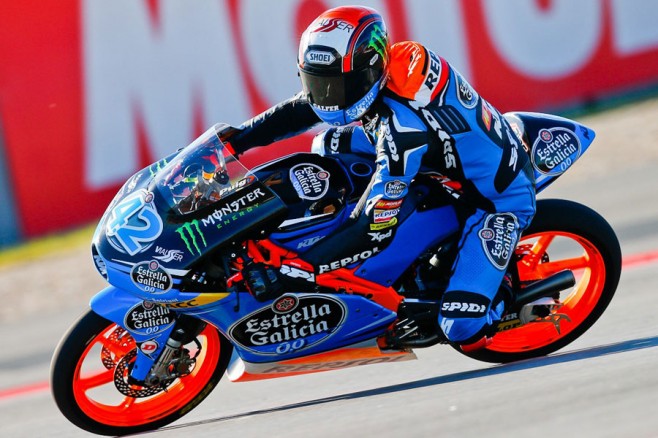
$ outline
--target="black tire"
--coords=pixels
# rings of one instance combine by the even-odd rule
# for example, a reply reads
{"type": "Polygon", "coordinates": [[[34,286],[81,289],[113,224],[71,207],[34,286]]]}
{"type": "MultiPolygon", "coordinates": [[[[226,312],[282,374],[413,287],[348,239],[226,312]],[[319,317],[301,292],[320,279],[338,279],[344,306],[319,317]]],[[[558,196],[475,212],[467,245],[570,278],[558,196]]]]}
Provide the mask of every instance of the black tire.
{"type": "MultiPolygon", "coordinates": [[[[188,403],[179,407],[173,412],[154,421],[135,419],[130,418],[132,407],[120,415],[126,417],[116,424],[110,424],[85,412],[81,407],[75,396],[74,382],[79,376],[75,374],[78,365],[90,351],[86,348],[101,335],[117,325],[89,310],[87,313],[83,314],[64,336],[55,351],[51,365],[51,391],[58,408],[67,419],[80,428],[93,433],[103,435],[126,435],[156,429],[166,425],[182,417],[203,401],[218,383],[227,367],[231,355],[232,345],[213,327],[208,324],[207,329],[218,333],[221,350],[215,363],[204,363],[199,366],[213,366],[214,368],[206,384],[197,391],[188,403]]],[[[99,359],[98,368],[102,370],[103,362],[99,359]]],[[[112,388],[114,383],[108,383],[112,388]]]]}
{"type": "MultiPolygon", "coordinates": [[[[586,239],[595,249],[601,255],[605,269],[605,279],[598,299],[587,316],[574,328],[563,336],[558,337],[555,341],[537,348],[523,349],[516,351],[496,351],[496,339],[500,334],[494,337],[494,343],[486,348],[466,353],[457,347],[455,348],[467,356],[477,360],[494,363],[505,363],[547,355],[560,349],[572,342],[584,333],[596,322],[606,309],[614,295],[620,278],[622,258],[620,246],[615,233],[606,220],[596,212],[588,207],[572,201],[556,199],[538,200],[536,214],[528,229],[524,232],[524,236],[530,236],[539,233],[547,233],[556,232],[569,233],[586,239]]],[[[523,330],[523,327],[507,331],[504,336],[510,336],[517,330],[523,330]]]]}

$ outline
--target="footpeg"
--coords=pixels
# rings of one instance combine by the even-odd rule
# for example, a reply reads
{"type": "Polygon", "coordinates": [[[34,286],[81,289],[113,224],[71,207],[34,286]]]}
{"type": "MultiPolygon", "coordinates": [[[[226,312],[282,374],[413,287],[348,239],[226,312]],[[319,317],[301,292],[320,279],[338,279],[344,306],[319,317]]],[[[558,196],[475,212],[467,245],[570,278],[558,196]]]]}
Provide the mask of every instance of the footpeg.
{"type": "Polygon", "coordinates": [[[552,314],[544,319],[543,321],[550,322],[552,322],[555,327],[558,334],[561,334],[560,321],[565,320],[571,323],[571,320],[569,316],[565,314],[564,314],[554,313],[556,314],[552,314]]]}
{"type": "Polygon", "coordinates": [[[414,333],[418,331],[419,328],[417,322],[413,319],[409,318],[405,318],[405,319],[397,322],[395,326],[395,330],[398,335],[396,337],[398,341],[402,340],[406,338],[414,333]]]}
{"type": "Polygon", "coordinates": [[[549,317],[563,305],[551,297],[544,297],[523,306],[519,312],[519,318],[522,324],[525,324],[536,321],[540,322],[545,320],[545,318],[549,317]]]}

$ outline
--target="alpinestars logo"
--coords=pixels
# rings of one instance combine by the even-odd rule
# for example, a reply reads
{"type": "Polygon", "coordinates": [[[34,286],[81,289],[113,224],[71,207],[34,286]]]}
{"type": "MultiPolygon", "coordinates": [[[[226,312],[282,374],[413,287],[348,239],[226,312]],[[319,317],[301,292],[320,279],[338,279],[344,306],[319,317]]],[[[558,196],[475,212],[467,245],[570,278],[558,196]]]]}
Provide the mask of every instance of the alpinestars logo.
{"type": "Polygon", "coordinates": [[[202,253],[202,248],[207,248],[207,243],[199,225],[199,221],[195,219],[195,220],[184,224],[175,230],[176,232],[181,238],[190,254],[200,256],[202,253]]]}

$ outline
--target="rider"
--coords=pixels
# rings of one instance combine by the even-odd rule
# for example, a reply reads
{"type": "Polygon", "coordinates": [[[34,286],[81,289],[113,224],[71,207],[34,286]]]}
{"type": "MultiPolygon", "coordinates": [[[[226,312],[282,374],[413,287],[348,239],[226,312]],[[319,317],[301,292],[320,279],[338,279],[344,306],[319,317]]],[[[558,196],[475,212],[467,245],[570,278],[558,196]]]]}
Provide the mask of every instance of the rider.
{"type": "Polygon", "coordinates": [[[503,278],[517,241],[535,213],[535,189],[528,154],[504,117],[477,93],[448,62],[417,42],[402,42],[389,46],[386,25],[377,11],[364,7],[346,6],[328,10],[315,19],[302,35],[297,62],[303,91],[235,128],[229,128],[221,135],[237,153],[301,133],[321,122],[336,126],[316,136],[313,149],[322,153],[361,152],[376,153],[376,172],[347,224],[304,254],[304,260],[316,267],[353,255],[372,245],[369,232],[388,228],[392,233],[381,233],[380,250],[392,240],[398,222],[396,216],[408,192],[408,187],[422,165],[440,173],[455,191],[454,195],[469,204],[474,212],[465,221],[452,274],[441,304],[439,323],[448,340],[469,351],[488,345],[509,300],[509,293],[503,278]]]}

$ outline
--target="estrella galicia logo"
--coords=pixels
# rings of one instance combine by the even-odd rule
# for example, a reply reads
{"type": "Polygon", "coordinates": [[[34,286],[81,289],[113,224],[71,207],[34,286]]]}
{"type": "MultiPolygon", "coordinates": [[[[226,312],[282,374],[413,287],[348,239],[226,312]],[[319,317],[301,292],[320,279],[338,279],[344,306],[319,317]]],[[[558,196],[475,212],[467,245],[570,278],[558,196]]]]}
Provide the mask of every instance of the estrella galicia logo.
{"type": "Polygon", "coordinates": [[[483,249],[488,258],[497,269],[504,270],[515,248],[517,239],[518,222],[516,216],[510,213],[502,213],[498,214],[491,214],[486,217],[483,228],[479,232],[479,236],[481,240],[483,249]]]}
{"type": "Polygon", "coordinates": [[[457,82],[457,94],[459,102],[467,109],[473,109],[477,104],[478,99],[478,95],[468,82],[458,73],[455,71],[457,82]]]}
{"type": "Polygon", "coordinates": [[[317,165],[310,163],[302,163],[294,166],[290,169],[289,174],[290,179],[300,199],[315,200],[322,198],[327,192],[329,188],[329,183],[330,173],[317,165]]]}
{"type": "Polygon", "coordinates": [[[144,261],[134,265],[131,271],[131,278],[134,284],[141,290],[148,293],[159,294],[167,292],[172,286],[173,282],[171,277],[168,272],[161,267],[157,261],[153,260],[149,261],[144,261]]]}
{"type": "Polygon", "coordinates": [[[150,248],[163,231],[163,223],[153,202],[155,195],[145,190],[141,190],[126,197],[113,208],[106,224],[106,235],[110,244],[117,250],[132,256],[145,251],[150,248]]]}
{"type": "Polygon", "coordinates": [[[255,353],[268,355],[275,354],[283,354],[308,348],[329,338],[343,322],[347,313],[346,308],[339,299],[330,296],[313,294],[303,295],[286,294],[274,301],[272,305],[258,310],[246,316],[232,326],[229,330],[229,336],[244,348],[255,353]]]}
{"type": "Polygon", "coordinates": [[[204,234],[199,225],[199,221],[195,219],[184,224],[175,230],[182,240],[190,254],[195,255],[202,255],[202,248],[207,248],[207,243],[204,234]]]}
{"type": "Polygon", "coordinates": [[[147,335],[152,333],[161,332],[175,323],[175,315],[170,309],[161,305],[148,301],[144,301],[134,306],[128,310],[124,318],[124,326],[130,331],[139,334],[147,335]]]}
{"type": "Polygon", "coordinates": [[[568,129],[560,127],[545,129],[540,130],[539,134],[532,147],[531,159],[534,167],[543,174],[552,176],[559,175],[567,170],[579,157],[581,153],[581,145],[579,139],[575,133],[568,129]]]}
{"type": "Polygon", "coordinates": [[[386,196],[393,199],[400,198],[407,187],[407,184],[402,181],[398,180],[393,180],[395,181],[390,181],[386,183],[384,188],[384,192],[386,196]]]}

